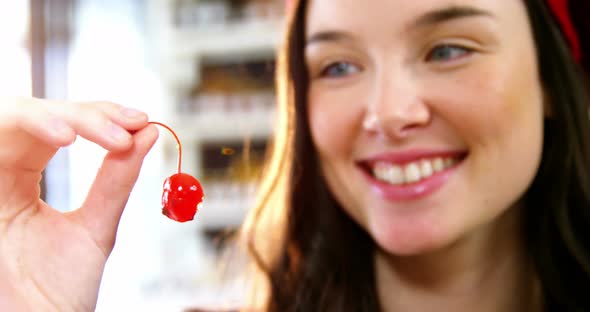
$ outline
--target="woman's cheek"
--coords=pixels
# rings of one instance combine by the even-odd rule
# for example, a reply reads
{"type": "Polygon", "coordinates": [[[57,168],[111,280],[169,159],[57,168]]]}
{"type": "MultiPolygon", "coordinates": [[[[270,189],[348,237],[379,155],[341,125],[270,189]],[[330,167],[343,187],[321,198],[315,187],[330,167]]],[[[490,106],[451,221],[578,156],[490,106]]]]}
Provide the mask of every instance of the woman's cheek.
{"type": "Polygon", "coordinates": [[[324,157],[336,157],[346,155],[350,155],[356,137],[361,130],[359,126],[362,115],[362,104],[354,102],[356,98],[351,90],[332,91],[311,87],[308,103],[308,119],[310,122],[311,133],[316,147],[324,157]]]}

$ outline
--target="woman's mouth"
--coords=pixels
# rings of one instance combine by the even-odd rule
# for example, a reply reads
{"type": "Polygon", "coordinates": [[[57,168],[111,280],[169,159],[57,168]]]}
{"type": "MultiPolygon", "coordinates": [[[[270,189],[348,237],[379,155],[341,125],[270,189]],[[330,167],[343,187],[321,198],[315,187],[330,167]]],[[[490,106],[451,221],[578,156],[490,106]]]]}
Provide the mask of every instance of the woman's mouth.
{"type": "Polygon", "coordinates": [[[451,167],[460,161],[460,158],[446,157],[439,157],[431,159],[424,159],[406,164],[402,166],[382,161],[376,162],[372,168],[372,173],[374,177],[380,181],[395,185],[402,185],[406,184],[417,183],[430,177],[435,174],[451,167]]]}
{"type": "Polygon", "coordinates": [[[395,201],[416,199],[427,195],[437,190],[443,186],[450,176],[460,165],[467,156],[466,152],[431,153],[421,152],[408,152],[400,154],[383,155],[360,163],[360,167],[369,181],[373,189],[380,195],[386,199],[395,201]]]}

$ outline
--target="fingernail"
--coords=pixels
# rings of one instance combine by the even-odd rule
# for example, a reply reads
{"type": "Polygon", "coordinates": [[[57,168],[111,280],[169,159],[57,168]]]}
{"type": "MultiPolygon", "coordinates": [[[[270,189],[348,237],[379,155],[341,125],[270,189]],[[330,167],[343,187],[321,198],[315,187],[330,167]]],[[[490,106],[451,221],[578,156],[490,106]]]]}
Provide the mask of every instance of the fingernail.
{"type": "Polygon", "coordinates": [[[122,114],[126,117],[135,119],[136,118],[142,117],[146,114],[136,109],[128,107],[124,107],[123,109],[122,107],[122,114]]]}
{"type": "Polygon", "coordinates": [[[116,141],[125,141],[129,139],[130,135],[127,131],[118,126],[113,123],[110,123],[108,127],[108,132],[112,138],[116,141]]]}

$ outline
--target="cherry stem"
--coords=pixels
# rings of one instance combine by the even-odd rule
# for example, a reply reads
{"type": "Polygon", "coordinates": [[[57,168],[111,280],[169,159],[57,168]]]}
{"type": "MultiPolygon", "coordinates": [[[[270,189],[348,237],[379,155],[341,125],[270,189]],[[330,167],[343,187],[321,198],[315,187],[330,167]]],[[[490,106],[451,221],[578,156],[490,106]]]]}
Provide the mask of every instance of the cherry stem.
{"type": "Polygon", "coordinates": [[[166,129],[171,132],[171,133],[174,137],[177,143],[178,149],[178,173],[181,173],[182,152],[182,146],[178,137],[176,133],[168,126],[162,123],[153,121],[150,121],[149,124],[153,124],[158,125],[165,128],[166,129]]]}

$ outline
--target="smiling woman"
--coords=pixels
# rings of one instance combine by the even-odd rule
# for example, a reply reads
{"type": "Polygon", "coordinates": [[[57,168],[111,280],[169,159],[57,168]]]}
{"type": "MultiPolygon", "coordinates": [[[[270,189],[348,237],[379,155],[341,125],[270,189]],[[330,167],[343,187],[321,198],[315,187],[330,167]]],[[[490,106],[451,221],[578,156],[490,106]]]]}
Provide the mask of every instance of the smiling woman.
{"type": "Polygon", "coordinates": [[[267,311],[429,311],[442,309],[452,311],[573,311],[590,309],[590,302],[582,290],[590,287],[590,243],[587,238],[590,208],[590,129],[587,117],[587,96],[573,50],[567,50],[573,36],[561,36],[548,6],[541,1],[410,1],[383,0],[373,1],[294,1],[288,37],[278,75],[284,120],[267,180],[267,192],[243,233],[263,281],[256,293],[267,311]],[[271,239],[260,232],[280,235],[271,239]]]}
{"type": "Polygon", "coordinates": [[[344,209],[388,252],[398,255],[413,255],[439,249],[469,234],[494,237],[507,229],[499,226],[488,234],[490,222],[504,213],[529,186],[539,165],[542,143],[543,99],[532,36],[529,29],[525,11],[518,2],[479,9],[456,6],[431,10],[427,3],[397,9],[406,19],[366,21],[360,17],[372,14],[374,8],[359,7],[359,17],[345,19],[350,25],[340,22],[347,13],[347,7],[327,8],[329,2],[310,2],[306,35],[310,37],[324,29],[350,29],[345,41],[329,41],[305,47],[310,79],[308,110],[311,133],[327,184],[344,209]],[[345,62],[356,69],[337,76],[321,75],[336,62],[345,62]],[[324,17],[326,11],[335,16],[324,17]],[[491,171],[486,168],[504,168],[491,171]]]}
{"type": "MultiPolygon", "coordinates": [[[[255,265],[252,304],[244,306],[244,311],[484,311],[590,311],[590,126],[583,68],[589,69],[590,39],[584,21],[569,18],[589,4],[582,0],[521,1],[471,0],[303,0],[292,2],[287,37],[278,62],[279,121],[257,209],[252,211],[241,232],[255,265]]],[[[20,97],[0,106],[0,147],[0,186],[0,308],[12,311],[94,311],[107,257],[112,252],[121,215],[144,159],[158,135],[146,114],[112,103],[70,103],[20,97]],[[38,183],[41,173],[58,148],[68,145],[79,135],[109,151],[80,208],[63,214],[39,199],[38,183]]]]}

